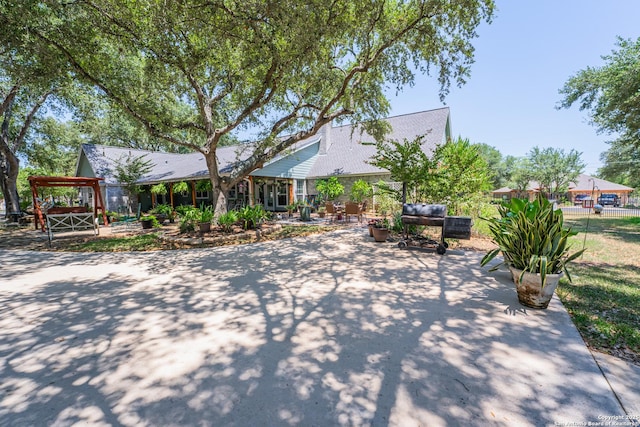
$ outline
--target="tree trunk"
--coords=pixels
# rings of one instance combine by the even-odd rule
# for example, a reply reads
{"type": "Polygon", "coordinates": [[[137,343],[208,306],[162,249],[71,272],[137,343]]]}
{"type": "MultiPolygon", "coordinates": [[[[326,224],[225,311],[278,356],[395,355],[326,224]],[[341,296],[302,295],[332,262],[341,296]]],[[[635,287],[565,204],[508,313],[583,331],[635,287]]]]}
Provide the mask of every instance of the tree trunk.
{"type": "Polygon", "coordinates": [[[13,159],[7,159],[3,152],[3,159],[0,174],[1,187],[5,200],[6,212],[4,217],[8,218],[10,213],[16,213],[21,211],[19,201],[19,197],[17,189],[17,184],[19,161],[11,152],[9,157],[13,159]]]}
{"type": "Polygon", "coordinates": [[[217,158],[214,150],[204,154],[206,161],[212,186],[212,200],[214,208],[214,217],[217,218],[221,215],[227,212],[227,194],[230,188],[219,174],[217,158]]]}
{"type": "Polygon", "coordinates": [[[0,178],[2,191],[5,199],[5,207],[6,205],[5,217],[8,218],[10,213],[16,213],[21,212],[19,201],[19,197],[17,189],[17,182],[19,167],[19,160],[15,154],[10,150],[9,129],[9,125],[11,118],[12,102],[5,111],[4,118],[1,130],[0,153],[0,178]]]}

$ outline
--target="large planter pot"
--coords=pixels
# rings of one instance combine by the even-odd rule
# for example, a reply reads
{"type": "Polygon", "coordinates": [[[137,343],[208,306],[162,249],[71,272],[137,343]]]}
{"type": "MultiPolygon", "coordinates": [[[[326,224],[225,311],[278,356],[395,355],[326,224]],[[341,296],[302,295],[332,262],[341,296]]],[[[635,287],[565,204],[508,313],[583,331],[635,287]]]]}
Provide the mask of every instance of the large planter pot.
{"type": "Polygon", "coordinates": [[[378,242],[385,242],[387,239],[389,235],[389,230],[385,228],[380,228],[372,227],[373,236],[375,241],[378,242]]]}
{"type": "Polygon", "coordinates": [[[553,296],[555,290],[563,274],[547,274],[545,286],[543,288],[540,274],[525,273],[520,281],[521,270],[512,267],[508,267],[512,273],[514,284],[515,282],[519,302],[523,305],[528,307],[542,309],[547,308],[553,296]]]}
{"type": "Polygon", "coordinates": [[[209,232],[211,229],[211,224],[210,222],[207,222],[203,223],[199,223],[199,228],[200,232],[209,232]]]}
{"type": "Polygon", "coordinates": [[[151,220],[140,220],[140,222],[143,230],[144,229],[151,229],[153,225],[153,221],[151,220]]]}

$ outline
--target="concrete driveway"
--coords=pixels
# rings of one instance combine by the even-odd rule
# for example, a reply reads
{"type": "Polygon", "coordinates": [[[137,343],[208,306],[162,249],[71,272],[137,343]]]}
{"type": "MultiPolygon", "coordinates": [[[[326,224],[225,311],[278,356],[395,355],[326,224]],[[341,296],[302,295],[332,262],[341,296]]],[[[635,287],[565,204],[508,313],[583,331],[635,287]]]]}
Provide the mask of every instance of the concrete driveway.
{"type": "Polygon", "coordinates": [[[450,250],[443,257],[431,252],[398,249],[390,243],[376,244],[362,228],[323,235],[240,246],[168,252],[89,254],[0,251],[0,425],[245,426],[287,426],[376,425],[417,426],[474,425],[537,426],[600,421],[605,417],[624,417],[624,412],[560,302],[554,298],[548,310],[538,311],[522,307],[506,272],[488,273],[478,265],[483,254],[450,250]]]}

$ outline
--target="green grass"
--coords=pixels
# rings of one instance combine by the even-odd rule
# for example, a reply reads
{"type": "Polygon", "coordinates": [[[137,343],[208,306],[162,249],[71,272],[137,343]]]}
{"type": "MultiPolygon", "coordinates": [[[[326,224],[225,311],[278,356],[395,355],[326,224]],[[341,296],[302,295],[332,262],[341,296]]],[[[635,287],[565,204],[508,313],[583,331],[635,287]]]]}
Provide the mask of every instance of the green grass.
{"type": "Polygon", "coordinates": [[[164,249],[163,243],[159,238],[157,233],[149,233],[141,235],[89,240],[85,242],[79,242],[71,243],[63,249],[69,251],[88,252],[110,252],[133,251],[144,251],[164,249]]]}
{"type": "MultiPolygon", "coordinates": [[[[66,245],[62,245],[57,248],[60,250],[79,252],[114,252],[137,251],[169,250],[179,248],[184,248],[186,246],[169,243],[160,239],[157,233],[141,234],[143,235],[115,237],[100,239],[93,239],[82,242],[71,242],[66,245]]],[[[300,226],[284,226],[278,231],[263,236],[261,240],[275,240],[289,238],[306,236],[336,230],[337,226],[332,227],[311,225],[304,225],[300,226]]],[[[250,242],[255,239],[251,236],[243,236],[234,241],[217,242],[210,245],[204,244],[196,247],[225,245],[250,242]]]]}
{"type": "Polygon", "coordinates": [[[558,288],[557,293],[586,342],[591,348],[607,353],[611,353],[636,362],[640,362],[640,218],[596,218],[590,217],[587,230],[587,218],[569,219],[565,223],[580,233],[571,239],[575,248],[581,248],[584,244],[587,250],[583,256],[570,265],[573,283],[563,280],[558,288]]]}

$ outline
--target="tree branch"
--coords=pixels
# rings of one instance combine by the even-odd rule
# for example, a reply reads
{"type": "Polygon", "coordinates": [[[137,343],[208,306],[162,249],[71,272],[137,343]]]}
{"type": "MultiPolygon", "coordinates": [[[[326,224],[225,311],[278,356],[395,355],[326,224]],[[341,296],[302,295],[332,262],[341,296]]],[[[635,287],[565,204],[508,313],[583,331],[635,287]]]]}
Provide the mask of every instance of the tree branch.
{"type": "Polygon", "coordinates": [[[43,94],[36,102],[25,118],[23,125],[17,137],[14,141],[11,148],[14,153],[18,151],[22,144],[34,117],[37,112],[42,106],[45,103],[47,98],[54,92],[51,90],[43,94]]]}

